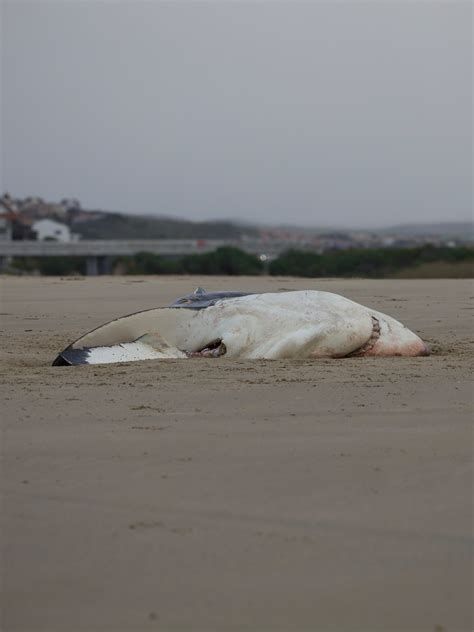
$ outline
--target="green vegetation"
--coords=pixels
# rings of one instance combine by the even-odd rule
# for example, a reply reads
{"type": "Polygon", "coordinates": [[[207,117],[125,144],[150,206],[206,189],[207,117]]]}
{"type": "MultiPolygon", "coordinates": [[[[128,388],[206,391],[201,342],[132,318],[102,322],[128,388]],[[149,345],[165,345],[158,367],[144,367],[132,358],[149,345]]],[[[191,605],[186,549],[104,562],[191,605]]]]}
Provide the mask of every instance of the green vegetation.
{"type": "MultiPolygon", "coordinates": [[[[415,248],[351,249],[327,252],[323,254],[296,250],[288,250],[269,264],[269,271],[270,275],[312,277],[362,277],[375,278],[398,277],[402,270],[410,270],[415,278],[418,267],[437,262],[443,262],[451,265],[451,269],[461,263],[466,273],[470,270],[469,276],[473,276],[474,248],[468,247],[451,248],[447,247],[424,246],[415,248]]],[[[426,274],[426,267],[420,270],[426,274]]]]}
{"type": "Polygon", "coordinates": [[[246,253],[235,247],[222,247],[211,252],[199,255],[190,255],[185,257],[181,260],[182,272],[192,274],[205,274],[211,275],[215,274],[228,275],[255,275],[262,274],[264,270],[264,265],[256,256],[246,253]]]}
{"type": "Polygon", "coordinates": [[[404,268],[400,272],[393,274],[394,278],[405,279],[413,278],[422,279],[437,279],[474,278],[474,262],[465,260],[467,261],[449,262],[438,261],[420,264],[411,268],[404,268]]]}
{"type": "Polygon", "coordinates": [[[179,273],[176,260],[167,258],[147,252],[141,252],[132,257],[119,257],[115,259],[112,268],[115,273],[129,275],[174,274],[179,273]]]}
{"type": "Polygon", "coordinates": [[[210,252],[197,255],[191,255],[172,260],[146,252],[139,253],[133,257],[125,257],[118,259],[116,267],[123,274],[193,274],[216,275],[257,275],[263,273],[263,263],[256,257],[233,247],[222,247],[210,252]]]}
{"type": "Polygon", "coordinates": [[[30,257],[20,258],[14,258],[11,265],[11,272],[23,274],[33,274],[35,273],[46,276],[55,276],[84,275],[86,272],[86,259],[82,257],[42,257],[34,258],[30,257]]]}
{"type": "MultiPolygon", "coordinates": [[[[412,278],[474,278],[474,247],[445,247],[423,246],[416,248],[352,249],[327,252],[323,254],[298,250],[289,250],[268,264],[268,274],[281,276],[320,277],[412,278]]],[[[144,252],[131,257],[123,257],[115,259],[111,268],[113,273],[143,275],[158,274],[247,275],[262,275],[266,270],[259,258],[234,247],[222,247],[211,252],[172,259],[144,252]]],[[[11,272],[28,273],[39,273],[45,275],[59,275],[86,274],[86,259],[77,257],[45,257],[41,258],[18,258],[13,260],[11,272]]]]}

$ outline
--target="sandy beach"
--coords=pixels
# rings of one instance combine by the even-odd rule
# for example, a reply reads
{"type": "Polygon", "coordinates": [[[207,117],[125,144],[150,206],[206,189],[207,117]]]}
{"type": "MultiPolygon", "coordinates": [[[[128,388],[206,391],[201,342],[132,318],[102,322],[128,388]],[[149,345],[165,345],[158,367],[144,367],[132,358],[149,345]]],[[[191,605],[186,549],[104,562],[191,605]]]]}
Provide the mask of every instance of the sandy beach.
{"type": "Polygon", "coordinates": [[[410,631],[448,632],[472,629],[472,419],[473,283],[467,280],[419,281],[196,277],[1,278],[3,473],[3,631],[275,630],[410,631]],[[417,358],[356,358],[310,361],[231,361],[224,358],[154,361],[110,366],[50,367],[56,353],[81,334],[119,315],[167,304],[199,285],[209,290],[244,290],[319,289],[336,292],[396,317],[431,345],[433,356],[417,358]]]}

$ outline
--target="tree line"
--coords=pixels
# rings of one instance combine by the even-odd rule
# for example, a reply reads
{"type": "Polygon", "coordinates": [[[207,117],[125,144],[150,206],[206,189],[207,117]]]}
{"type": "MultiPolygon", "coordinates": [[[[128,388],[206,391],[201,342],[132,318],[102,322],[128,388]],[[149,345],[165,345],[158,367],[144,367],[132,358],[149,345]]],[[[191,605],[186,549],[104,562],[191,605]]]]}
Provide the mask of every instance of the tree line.
{"type": "MultiPolygon", "coordinates": [[[[319,254],[315,252],[292,249],[288,250],[272,261],[266,262],[235,247],[222,247],[208,253],[188,255],[173,259],[145,252],[139,253],[131,257],[120,257],[113,260],[111,269],[115,274],[138,275],[196,274],[205,275],[256,275],[267,274],[279,276],[315,277],[352,277],[385,278],[398,275],[407,270],[423,272],[422,276],[430,276],[430,268],[435,276],[449,276],[458,269],[456,276],[474,277],[474,247],[439,247],[425,245],[413,248],[384,248],[335,250],[319,254]]],[[[46,257],[14,260],[12,269],[21,272],[38,272],[44,275],[86,274],[86,258],[72,257],[46,257]]]]}

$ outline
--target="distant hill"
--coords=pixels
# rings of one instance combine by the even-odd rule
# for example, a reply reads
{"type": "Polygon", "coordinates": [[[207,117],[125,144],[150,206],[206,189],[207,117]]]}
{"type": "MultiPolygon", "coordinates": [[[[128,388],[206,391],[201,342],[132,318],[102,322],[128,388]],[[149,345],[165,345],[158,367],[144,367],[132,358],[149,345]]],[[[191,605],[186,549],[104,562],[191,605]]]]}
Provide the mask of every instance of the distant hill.
{"type": "Polygon", "coordinates": [[[467,222],[446,222],[442,223],[424,223],[402,224],[375,231],[379,234],[394,234],[408,236],[433,236],[469,239],[474,240],[474,224],[467,222]]]}
{"type": "Polygon", "coordinates": [[[238,239],[243,235],[256,235],[258,231],[254,228],[238,225],[225,221],[215,221],[197,222],[159,217],[126,215],[118,213],[104,213],[98,218],[87,220],[82,217],[81,221],[72,223],[73,231],[80,234],[83,239],[159,239],[163,238],[180,239],[198,239],[202,238],[217,239],[238,239]]]}
{"type": "Polygon", "coordinates": [[[369,226],[355,227],[350,224],[343,226],[305,226],[290,224],[278,224],[274,225],[266,224],[260,224],[254,226],[261,231],[277,230],[295,232],[305,232],[310,235],[347,235],[355,233],[364,233],[376,235],[395,235],[403,237],[420,237],[424,236],[468,239],[474,240],[474,220],[472,223],[466,222],[412,223],[401,224],[379,228],[374,228],[369,226]]]}
{"type": "Polygon", "coordinates": [[[352,239],[359,240],[361,234],[378,238],[393,237],[402,241],[434,238],[435,241],[458,240],[464,243],[474,241],[474,222],[408,223],[381,228],[375,228],[368,226],[356,228],[350,225],[344,227],[283,225],[279,224],[243,222],[238,219],[225,219],[217,221],[194,221],[163,216],[128,215],[123,213],[84,209],[76,198],[65,198],[58,202],[48,202],[37,196],[30,196],[26,198],[13,198],[7,193],[0,198],[0,208],[14,214],[18,223],[28,227],[36,220],[48,218],[68,224],[74,233],[78,234],[84,239],[180,239],[238,239],[243,236],[279,239],[302,239],[310,237],[326,237],[343,241],[352,239]]]}

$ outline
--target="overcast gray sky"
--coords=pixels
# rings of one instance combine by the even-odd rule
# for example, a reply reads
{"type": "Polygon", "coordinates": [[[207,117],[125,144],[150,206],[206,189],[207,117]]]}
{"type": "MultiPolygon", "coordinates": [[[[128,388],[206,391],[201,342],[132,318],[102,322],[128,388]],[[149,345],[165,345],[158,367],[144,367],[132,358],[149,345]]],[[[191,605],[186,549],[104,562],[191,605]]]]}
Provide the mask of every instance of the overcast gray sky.
{"type": "Polygon", "coordinates": [[[88,208],[162,214],[196,219],[223,218],[311,225],[380,226],[409,221],[470,220],[472,211],[472,2],[388,1],[189,2],[2,0],[2,190],[17,196],[36,194],[52,201],[75,195],[88,208]]]}

